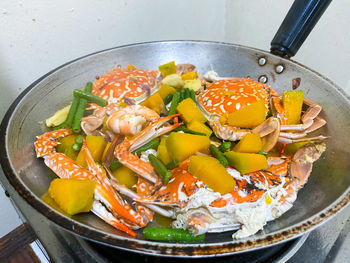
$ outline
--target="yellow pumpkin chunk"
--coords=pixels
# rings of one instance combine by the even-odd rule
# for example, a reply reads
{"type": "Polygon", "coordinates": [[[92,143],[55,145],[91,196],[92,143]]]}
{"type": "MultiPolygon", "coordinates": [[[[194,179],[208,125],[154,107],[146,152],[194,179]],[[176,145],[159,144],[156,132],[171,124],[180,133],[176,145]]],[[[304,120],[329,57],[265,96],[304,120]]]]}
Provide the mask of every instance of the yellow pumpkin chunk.
{"type": "Polygon", "coordinates": [[[166,145],[168,152],[172,158],[177,160],[181,162],[197,152],[209,153],[210,140],[208,136],[195,135],[191,134],[183,133],[172,132],[167,138],[166,145]]]}
{"type": "Polygon", "coordinates": [[[198,78],[198,74],[197,71],[190,71],[192,72],[187,72],[181,75],[181,77],[184,81],[187,80],[193,80],[198,78]]]}
{"type": "Polygon", "coordinates": [[[176,89],[166,84],[162,84],[161,88],[158,91],[158,92],[160,96],[163,100],[170,94],[172,94],[176,93],[176,89]]]}
{"type": "Polygon", "coordinates": [[[232,149],[237,152],[248,153],[258,153],[261,149],[262,151],[262,142],[259,134],[257,133],[249,133],[232,149]]]}
{"type": "Polygon", "coordinates": [[[161,140],[157,150],[157,157],[165,164],[167,164],[172,161],[172,159],[168,152],[166,145],[166,143],[167,137],[163,137],[161,140]]]}
{"type": "Polygon", "coordinates": [[[171,221],[172,223],[173,219],[168,217],[163,216],[157,213],[154,214],[154,219],[156,223],[157,223],[162,227],[164,227],[169,228],[171,225],[171,221]]]}
{"type": "Polygon", "coordinates": [[[57,211],[64,214],[69,217],[72,217],[66,213],[55,201],[53,198],[52,199],[48,192],[47,192],[45,193],[41,196],[41,200],[51,207],[52,208],[57,211]]]}
{"type": "Polygon", "coordinates": [[[194,120],[196,120],[203,123],[206,122],[206,119],[202,112],[199,109],[196,104],[191,98],[188,98],[182,101],[181,101],[177,107],[177,112],[181,114],[182,114],[181,117],[186,123],[189,123],[193,121],[194,120]]]}
{"type": "Polygon", "coordinates": [[[136,69],[136,66],[134,65],[128,64],[127,67],[128,70],[132,70],[136,69]]]}
{"type": "Polygon", "coordinates": [[[60,144],[56,147],[57,152],[59,152],[63,153],[67,156],[73,160],[74,160],[77,158],[78,152],[73,150],[72,147],[72,146],[75,142],[77,135],[73,134],[74,135],[69,135],[59,139],[60,144]]]}
{"type": "Polygon", "coordinates": [[[64,179],[54,179],[51,183],[48,192],[51,198],[54,199],[61,209],[65,211],[67,214],[72,215],[83,212],[88,212],[91,210],[93,201],[94,194],[95,182],[90,180],[64,179]]]}
{"type": "Polygon", "coordinates": [[[299,124],[300,123],[300,119],[302,108],[304,96],[304,91],[302,90],[294,90],[290,91],[283,91],[283,95],[282,100],[285,113],[286,117],[286,121],[287,125],[295,124],[299,124]]]}
{"type": "MultiPolygon", "coordinates": [[[[89,150],[95,162],[100,162],[102,158],[103,153],[107,144],[103,136],[86,136],[86,142],[89,150]]],[[[81,150],[78,155],[76,159],[76,163],[85,168],[87,168],[87,165],[83,151],[81,150]]]]}
{"type": "Polygon", "coordinates": [[[196,177],[200,180],[215,192],[219,192],[221,194],[225,194],[231,192],[235,186],[235,181],[231,175],[227,171],[220,163],[217,159],[212,157],[204,156],[193,155],[190,159],[188,170],[192,175],[196,177]]]}
{"type": "Polygon", "coordinates": [[[189,88],[187,89],[194,90],[196,92],[201,88],[202,84],[201,85],[201,80],[199,79],[195,79],[193,80],[185,80],[184,83],[184,88],[189,88]]]}
{"type": "Polygon", "coordinates": [[[253,128],[257,126],[262,123],[265,119],[265,113],[264,102],[261,100],[255,102],[228,115],[227,123],[232,126],[236,127],[247,128],[253,128]]]}
{"type": "Polygon", "coordinates": [[[268,167],[268,165],[267,160],[265,156],[261,154],[245,153],[241,153],[233,151],[230,151],[225,153],[225,155],[230,165],[231,166],[238,170],[241,174],[245,174],[263,169],[269,168],[268,167]]]}
{"type": "Polygon", "coordinates": [[[156,93],[152,95],[143,102],[140,104],[154,110],[155,111],[159,114],[165,113],[165,106],[163,100],[160,95],[159,93],[156,93]]]}
{"type": "Polygon", "coordinates": [[[287,144],[285,148],[285,155],[291,155],[291,156],[295,154],[297,150],[301,148],[303,146],[311,142],[312,141],[307,141],[303,142],[299,142],[295,143],[287,144]]]}
{"type": "Polygon", "coordinates": [[[212,134],[212,130],[203,123],[196,120],[192,120],[187,126],[188,129],[198,132],[206,134],[208,136],[210,136],[212,134]]]}
{"type": "Polygon", "coordinates": [[[176,74],[169,74],[171,75],[167,75],[162,81],[162,83],[168,85],[177,89],[181,89],[184,85],[184,81],[182,79],[180,75],[176,74]]]}
{"type": "Polygon", "coordinates": [[[128,187],[128,188],[132,188],[137,182],[137,177],[133,171],[128,168],[124,166],[123,166],[113,171],[113,176],[117,179],[119,183],[128,187]]]}
{"type": "Polygon", "coordinates": [[[172,74],[176,73],[176,68],[175,61],[170,61],[172,62],[169,62],[165,64],[161,65],[158,67],[160,72],[161,72],[162,76],[165,77],[172,74]]]}
{"type": "Polygon", "coordinates": [[[110,147],[111,143],[112,142],[107,142],[106,146],[104,150],[101,158],[101,162],[103,162],[105,158],[109,147],[110,147]]]}

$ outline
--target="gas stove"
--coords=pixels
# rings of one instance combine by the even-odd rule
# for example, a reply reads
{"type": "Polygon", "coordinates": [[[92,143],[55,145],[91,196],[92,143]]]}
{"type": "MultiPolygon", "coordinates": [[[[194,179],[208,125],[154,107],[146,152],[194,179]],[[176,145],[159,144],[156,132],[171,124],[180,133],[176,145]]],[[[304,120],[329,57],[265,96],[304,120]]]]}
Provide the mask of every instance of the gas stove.
{"type": "Polygon", "coordinates": [[[217,256],[209,258],[184,258],[149,256],[128,251],[118,249],[93,242],[72,234],[51,222],[28,204],[21,198],[4,177],[2,180],[3,185],[22,218],[26,222],[31,226],[46,251],[52,262],[141,262],[164,262],[171,263],[180,262],[184,263],[189,262],[215,262],[224,263],[228,262],[232,263],[237,262],[286,262],[290,263],[309,262],[350,262],[350,253],[347,248],[350,243],[350,206],[348,206],[339,213],[333,218],[315,230],[300,237],[274,246],[232,256],[217,256]]]}

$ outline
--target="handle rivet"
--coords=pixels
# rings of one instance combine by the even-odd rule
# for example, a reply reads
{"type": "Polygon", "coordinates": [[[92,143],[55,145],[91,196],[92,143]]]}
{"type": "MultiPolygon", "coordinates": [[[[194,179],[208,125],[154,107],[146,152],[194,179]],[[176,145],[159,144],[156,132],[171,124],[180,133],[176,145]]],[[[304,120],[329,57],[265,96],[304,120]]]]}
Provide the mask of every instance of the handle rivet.
{"type": "Polygon", "coordinates": [[[267,60],[265,57],[260,57],[258,61],[258,63],[260,66],[264,66],[266,64],[267,60]]]}
{"type": "Polygon", "coordinates": [[[268,79],[266,75],[261,75],[258,79],[259,82],[263,83],[267,83],[268,79]]]}
{"type": "Polygon", "coordinates": [[[284,66],[282,65],[277,65],[275,69],[276,73],[280,74],[281,73],[284,71],[284,66]]]}

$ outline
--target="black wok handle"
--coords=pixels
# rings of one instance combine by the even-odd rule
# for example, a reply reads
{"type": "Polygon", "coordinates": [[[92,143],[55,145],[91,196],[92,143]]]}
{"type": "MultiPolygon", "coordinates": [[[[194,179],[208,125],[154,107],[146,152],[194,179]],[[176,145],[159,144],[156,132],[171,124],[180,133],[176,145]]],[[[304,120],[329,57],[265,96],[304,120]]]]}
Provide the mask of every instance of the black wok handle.
{"type": "Polygon", "coordinates": [[[277,32],[273,39],[271,43],[271,51],[272,53],[280,56],[289,58],[295,55],[309,34],[332,0],[295,0],[290,9],[288,13],[277,32]]]}

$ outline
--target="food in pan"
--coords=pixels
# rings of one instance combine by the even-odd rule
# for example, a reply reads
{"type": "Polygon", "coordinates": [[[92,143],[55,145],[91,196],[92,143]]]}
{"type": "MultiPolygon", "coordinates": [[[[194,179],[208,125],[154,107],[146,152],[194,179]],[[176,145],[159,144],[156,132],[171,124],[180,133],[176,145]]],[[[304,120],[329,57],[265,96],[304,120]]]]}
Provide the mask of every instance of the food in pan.
{"type": "Polygon", "coordinates": [[[159,70],[139,69],[132,65],[114,70],[97,79],[94,84],[89,82],[83,89],[74,91],[74,98],[69,110],[59,111],[48,120],[56,125],[53,130],[38,136],[35,145],[37,157],[42,157],[45,163],[60,179],[53,180],[48,192],[64,211],[69,214],[90,211],[114,227],[134,237],[138,235],[134,230],[144,228],[144,237],[152,240],[193,241],[203,240],[205,233],[214,232],[233,231],[233,238],[243,238],[254,234],[263,228],[266,223],[279,217],[291,208],[296,198],[298,190],[303,187],[311,173],[313,163],[318,160],[326,148],[324,141],[328,136],[313,136],[307,135],[326,124],[325,120],[320,117],[321,106],[306,98],[302,90],[288,90],[279,95],[271,86],[246,78],[221,78],[213,71],[200,75],[191,64],[176,65],[172,62],[159,66],[159,70]],[[171,218],[170,228],[153,228],[152,221],[158,216],[171,218]],[[84,186],[79,180],[91,182],[84,186]]]}

